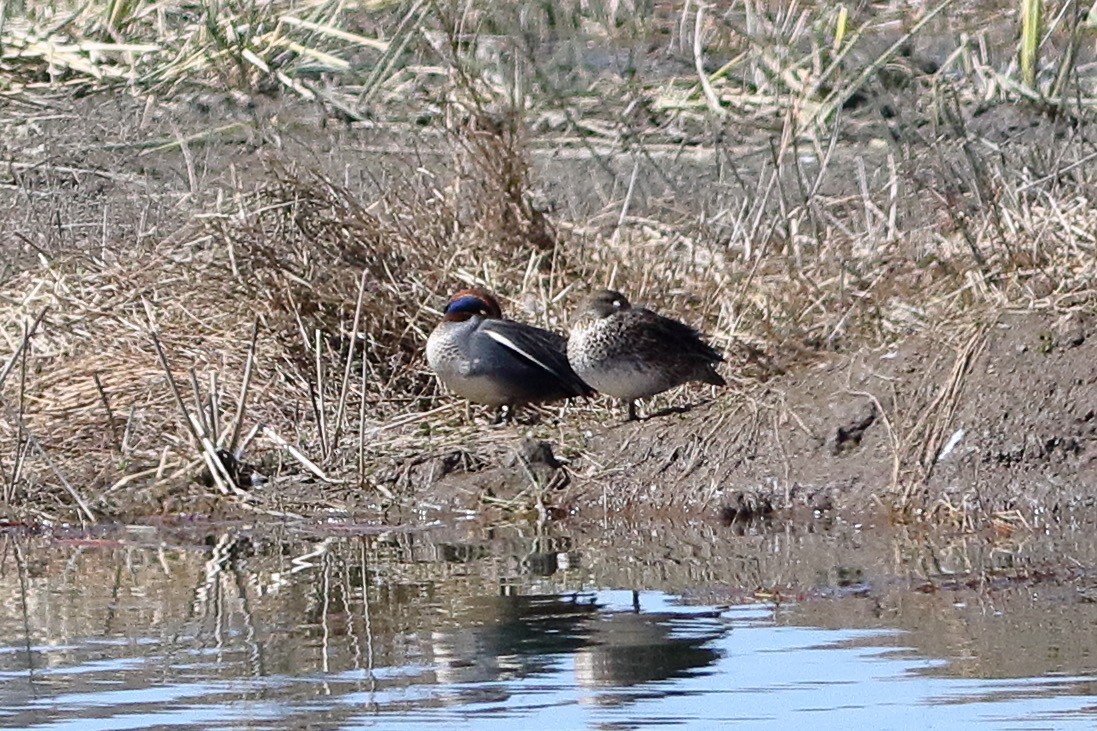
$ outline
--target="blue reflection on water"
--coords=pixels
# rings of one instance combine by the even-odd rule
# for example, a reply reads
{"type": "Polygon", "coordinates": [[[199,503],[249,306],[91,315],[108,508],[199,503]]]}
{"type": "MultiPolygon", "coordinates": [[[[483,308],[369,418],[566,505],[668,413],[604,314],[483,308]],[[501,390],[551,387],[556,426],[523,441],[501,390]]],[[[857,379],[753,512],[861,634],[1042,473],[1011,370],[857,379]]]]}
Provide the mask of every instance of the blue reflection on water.
{"type": "Polygon", "coordinates": [[[430,631],[432,655],[385,667],[259,674],[239,649],[215,655],[184,634],[169,640],[67,642],[65,646],[1,647],[0,655],[0,726],[48,729],[225,728],[379,728],[560,729],[716,728],[733,722],[747,728],[878,729],[986,727],[999,729],[1092,728],[1097,719],[1094,678],[1061,676],[1004,680],[955,679],[931,673],[947,660],[920,656],[901,646],[902,634],[884,630],[838,630],[776,625],[771,607],[752,606],[723,609],[681,605],[674,597],[653,592],[601,591],[559,596],[491,598],[508,610],[467,624],[441,624],[430,631]]]}

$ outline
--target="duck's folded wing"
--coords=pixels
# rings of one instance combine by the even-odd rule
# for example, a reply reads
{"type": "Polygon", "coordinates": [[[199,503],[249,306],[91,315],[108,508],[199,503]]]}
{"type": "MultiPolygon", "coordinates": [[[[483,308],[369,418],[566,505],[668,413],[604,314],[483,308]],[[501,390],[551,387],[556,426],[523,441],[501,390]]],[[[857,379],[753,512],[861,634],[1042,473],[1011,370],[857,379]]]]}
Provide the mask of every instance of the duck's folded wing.
{"type": "Polygon", "coordinates": [[[594,392],[571,368],[566,355],[566,339],[558,334],[532,326],[508,320],[494,319],[484,322],[481,331],[519,358],[535,366],[555,378],[574,395],[589,395],[594,392]]]}
{"type": "Polygon", "coordinates": [[[724,361],[722,354],[706,342],[702,334],[697,330],[689,325],[677,320],[660,315],[649,310],[644,310],[644,315],[652,324],[653,328],[663,340],[669,343],[673,343],[678,350],[690,356],[715,363],[719,363],[724,361]]]}

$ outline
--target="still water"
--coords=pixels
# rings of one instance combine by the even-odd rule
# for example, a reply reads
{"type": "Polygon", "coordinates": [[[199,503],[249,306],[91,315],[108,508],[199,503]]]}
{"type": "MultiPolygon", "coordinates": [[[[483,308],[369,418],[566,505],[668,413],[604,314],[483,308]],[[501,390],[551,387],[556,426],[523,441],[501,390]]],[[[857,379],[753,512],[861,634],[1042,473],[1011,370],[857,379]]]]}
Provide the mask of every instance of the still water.
{"type": "Polygon", "coordinates": [[[652,729],[657,728],[938,728],[1051,729],[1097,727],[1097,553],[1091,528],[1073,526],[990,535],[946,535],[862,526],[762,526],[743,531],[705,523],[487,528],[471,523],[410,529],[369,526],[204,525],[121,528],[88,533],[0,533],[0,727],[45,729],[284,728],[652,729]]]}

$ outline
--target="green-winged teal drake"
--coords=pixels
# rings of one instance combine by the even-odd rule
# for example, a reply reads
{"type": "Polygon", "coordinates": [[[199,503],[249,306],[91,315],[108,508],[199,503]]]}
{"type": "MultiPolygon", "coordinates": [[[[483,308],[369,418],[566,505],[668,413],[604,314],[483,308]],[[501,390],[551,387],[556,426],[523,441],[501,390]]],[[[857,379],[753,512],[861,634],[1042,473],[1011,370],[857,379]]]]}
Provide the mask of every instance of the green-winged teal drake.
{"type": "Polygon", "coordinates": [[[429,336],[426,352],[429,365],[448,389],[471,402],[497,407],[501,417],[503,406],[508,407],[508,418],[513,407],[521,404],[551,402],[571,397],[592,395],[592,391],[573,370],[566,355],[566,339],[561,335],[536,327],[503,318],[498,300],[489,292],[479,289],[467,289],[456,293],[444,309],[444,318],[429,336]]]}
{"type": "Polygon", "coordinates": [[[635,400],[652,396],[693,380],[723,387],[727,383],[714,368],[724,360],[719,352],[706,343],[699,332],[685,324],[641,307],[633,307],[622,293],[603,289],[590,296],[574,318],[567,349],[569,362],[578,376],[598,391],[628,402],[629,420],[637,419],[635,400]]]}

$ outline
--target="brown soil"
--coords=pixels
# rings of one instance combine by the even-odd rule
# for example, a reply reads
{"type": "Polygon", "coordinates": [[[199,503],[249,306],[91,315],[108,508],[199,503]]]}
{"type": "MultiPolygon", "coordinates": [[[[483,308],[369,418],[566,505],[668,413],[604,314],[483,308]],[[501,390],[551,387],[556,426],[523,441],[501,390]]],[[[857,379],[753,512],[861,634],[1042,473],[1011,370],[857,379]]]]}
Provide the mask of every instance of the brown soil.
{"type": "MultiPolygon", "coordinates": [[[[903,495],[918,512],[964,518],[1017,510],[1022,516],[1094,506],[1097,496],[1097,337],[1092,316],[1003,313],[984,324],[974,325],[954,344],[926,335],[913,336],[897,347],[829,357],[815,365],[755,388],[709,400],[698,392],[696,407],[654,414],[638,423],[619,422],[621,411],[589,431],[581,457],[567,467],[573,479],[553,504],[586,512],[655,509],[718,510],[728,519],[744,519],[779,510],[854,513],[879,507],[892,508],[903,495]]],[[[491,468],[491,457],[464,457],[463,464],[451,454],[421,471],[425,482],[444,474],[434,488],[435,495],[449,494],[457,503],[485,494],[507,495],[529,487],[531,476],[517,466],[515,458],[491,468]]],[[[543,451],[526,455],[540,484],[566,483],[564,471],[545,464],[543,451]]]]}

